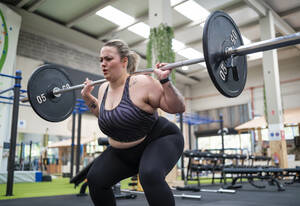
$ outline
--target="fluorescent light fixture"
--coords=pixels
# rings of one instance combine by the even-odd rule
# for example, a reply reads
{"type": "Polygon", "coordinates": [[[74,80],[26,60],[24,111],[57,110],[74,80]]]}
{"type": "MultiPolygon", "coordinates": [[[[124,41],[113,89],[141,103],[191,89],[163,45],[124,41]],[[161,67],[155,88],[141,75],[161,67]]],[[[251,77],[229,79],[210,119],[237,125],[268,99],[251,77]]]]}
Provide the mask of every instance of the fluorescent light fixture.
{"type": "Polygon", "coordinates": [[[176,52],[184,48],[185,48],[185,44],[175,39],[172,39],[172,49],[176,52]]]}
{"type": "Polygon", "coordinates": [[[199,58],[203,57],[203,54],[200,52],[192,48],[188,48],[181,50],[177,52],[179,54],[184,57],[188,59],[192,59],[199,58]]]}
{"type": "Polygon", "coordinates": [[[96,12],[97,15],[106,19],[120,26],[127,26],[131,24],[135,21],[135,19],[127,14],[111,6],[107,6],[102,9],[96,12]]]}
{"type": "Polygon", "coordinates": [[[129,27],[128,26],[128,30],[129,30],[145,38],[149,38],[150,32],[150,27],[146,24],[142,22],[140,22],[138,23],[133,25],[129,27]]]}
{"type": "Polygon", "coordinates": [[[189,69],[189,67],[187,66],[182,66],[182,70],[185,71],[189,69]]]}
{"type": "Polygon", "coordinates": [[[188,0],[190,1],[187,1],[174,7],[174,9],[183,15],[190,19],[194,21],[199,20],[205,20],[210,13],[210,12],[201,6],[193,0],[188,0]]]}
{"type": "Polygon", "coordinates": [[[184,0],[172,0],[170,1],[171,5],[172,6],[173,6],[183,1],[184,0]]]}

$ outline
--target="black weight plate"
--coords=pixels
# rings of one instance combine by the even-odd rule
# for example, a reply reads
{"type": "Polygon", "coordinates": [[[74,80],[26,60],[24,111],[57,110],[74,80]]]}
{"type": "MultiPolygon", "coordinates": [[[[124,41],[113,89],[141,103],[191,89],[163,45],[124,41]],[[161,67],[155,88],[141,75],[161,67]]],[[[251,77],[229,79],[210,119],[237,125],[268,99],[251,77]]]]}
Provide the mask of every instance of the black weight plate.
{"type": "Polygon", "coordinates": [[[235,97],[241,94],[244,88],[246,82],[247,76],[247,63],[246,56],[235,56],[233,59],[233,63],[236,67],[236,70],[230,69],[227,65],[228,62],[230,62],[230,58],[225,59],[224,55],[225,48],[230,47],[238,47],[243,45],[242,37],[238,28],[231,17],[225,13],[220,11],[216,11],[210,15],[207,19],[204,27],[203,36],[203,50],[207,68],[211,79],[218,91],[227,97],[235,97]]]}
{"type": "Polygon", "coordinates": [[[45,120],[52,122],[57,122],[62,121],[69,117],[72,113],[74,109],[75,103],[75,90],[63,93],[59,97],[55,97],[49,93],[56,87],[59,88],[71,87],[72,83],[66,73],[55,65],[48,64],[40,67],[34,71],[30,78],[28,82],[27,88],[28,98],[31,105],[33,109],[39,116],[45,120]]]}

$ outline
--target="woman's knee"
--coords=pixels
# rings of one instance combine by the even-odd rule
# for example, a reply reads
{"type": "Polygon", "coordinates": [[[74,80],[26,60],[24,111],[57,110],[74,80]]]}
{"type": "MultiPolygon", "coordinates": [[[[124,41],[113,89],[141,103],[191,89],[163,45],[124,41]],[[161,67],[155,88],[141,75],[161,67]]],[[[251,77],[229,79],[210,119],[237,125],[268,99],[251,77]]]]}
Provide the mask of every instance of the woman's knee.
{"type": "Polygon", "coordinates": [[[151,184],[153,185],[157,183],[161,183],[165,179],[165,175],[164,172],[158,170],[154,168],[148,167],[150,168],[146,168],[140,169],[139,173],[139,177],[142,185],[144,186],[146,184],[151,184]]]}
{"type": "Polygon", "coordinates": [[[89,186],[91,186],[99,188],[109,188],[112,186],[107,182],[108,178],[105,178],[102,173],[96,172],[97,171],[93,170],[93,166],[88,173],[87,176],[87,178],[89,186]]]}
{"type": "Polygon", "coordinates": [[[87,179],[89,186],[93,186],[97,185],[98,179],[96,175],[95,175],[93,171],[92,173],[92,168],[91,168],[88,173],[87,175],[87,179]]]}

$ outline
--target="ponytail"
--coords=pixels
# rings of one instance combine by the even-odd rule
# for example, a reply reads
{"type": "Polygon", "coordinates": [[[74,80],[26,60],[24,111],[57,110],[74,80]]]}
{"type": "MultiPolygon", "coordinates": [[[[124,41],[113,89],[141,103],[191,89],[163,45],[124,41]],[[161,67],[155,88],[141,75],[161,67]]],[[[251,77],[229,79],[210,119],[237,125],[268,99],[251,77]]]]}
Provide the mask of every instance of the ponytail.
{"type": "Polygon", "coordinates": [[[130,74],[134,73],[137,69],[140,59],[140,57],[136,52],[132,51],[130,51],[128,57],[128,61],[127,70],[129,74],[130,74]]]}

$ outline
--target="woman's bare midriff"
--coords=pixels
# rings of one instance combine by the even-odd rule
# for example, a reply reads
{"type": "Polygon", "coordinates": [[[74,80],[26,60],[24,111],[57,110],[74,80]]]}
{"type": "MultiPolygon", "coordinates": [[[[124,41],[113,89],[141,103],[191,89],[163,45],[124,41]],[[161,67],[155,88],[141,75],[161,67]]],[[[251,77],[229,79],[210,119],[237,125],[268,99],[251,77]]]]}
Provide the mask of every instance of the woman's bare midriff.
{"type": "Polygon", "coordinates": [[[143,141],[146,137],[142,137],[144,138],[131,142],[120,142],[115,140],[111,138],[108,138],[109,143],[112,147],[120,149],[125,149],[136,146],[137,145],[143,141]]]}

